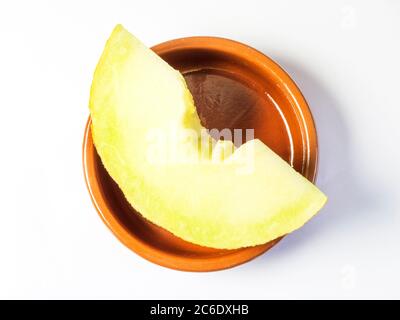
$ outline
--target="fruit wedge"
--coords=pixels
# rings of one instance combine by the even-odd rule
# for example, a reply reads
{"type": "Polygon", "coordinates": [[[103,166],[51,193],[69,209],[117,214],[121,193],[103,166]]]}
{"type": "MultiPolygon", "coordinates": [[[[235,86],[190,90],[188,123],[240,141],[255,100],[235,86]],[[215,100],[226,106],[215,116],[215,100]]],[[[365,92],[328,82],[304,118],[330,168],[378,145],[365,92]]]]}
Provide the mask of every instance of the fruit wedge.
{"type": "Polygon", "coordinates": [[[259,140],[253,139],[236,148],[230,141],[215,141],[206,133],[200,122],[191,95],[181,74],[175,70],[118,24],[108,40],[95,72],[91,90],[90,105],[93,138],[96,149],[107,171],[120,187],[129,203],[147,219],[187,241],[203,246],[231,249],[262,244],[288,233],[300,227],[324,205],[326,198],[323,193],[259,140]]]}

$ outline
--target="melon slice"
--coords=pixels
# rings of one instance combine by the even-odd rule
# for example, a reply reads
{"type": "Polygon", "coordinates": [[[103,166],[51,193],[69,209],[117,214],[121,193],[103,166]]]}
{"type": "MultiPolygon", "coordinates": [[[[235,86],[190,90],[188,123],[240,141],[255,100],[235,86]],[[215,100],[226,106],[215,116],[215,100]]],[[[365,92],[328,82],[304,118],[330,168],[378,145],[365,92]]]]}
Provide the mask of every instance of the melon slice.
{"type": "Polygon", "coordinates": [[[107,43],[95,72],[91,89],[90,106],[93,139],[97,151],[107,171],[120,187],[129,203],[147,219],[187,241],[207,247],[231,249],[262,244],[288,233],[300,227],[321,209],[327,199],[323,193],[259,140],[253,139],[236,148],[230,141],[215,141],[205,133],[195,109],[192,97],[181,74],[175,70],[121,26],[117,25],[107,43]]]}

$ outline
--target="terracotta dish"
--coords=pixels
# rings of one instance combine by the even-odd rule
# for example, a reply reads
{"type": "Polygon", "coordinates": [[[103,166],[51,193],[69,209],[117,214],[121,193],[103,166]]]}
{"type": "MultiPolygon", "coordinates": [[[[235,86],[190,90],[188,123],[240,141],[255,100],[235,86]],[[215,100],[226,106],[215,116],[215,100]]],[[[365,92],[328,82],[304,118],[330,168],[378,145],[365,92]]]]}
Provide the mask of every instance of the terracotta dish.
{"type": "MultiPolygon", "coordinates": [[[[300,91],[293,81],[274,61],[251,47],[231,40],[212,37],[189,37],[166,42],[151,48],[171,65],[182,72],[194,97],[199,116],[204,126],[208,128],[243,128],[254,128],[256,138],[260,139],[284,159],[293,165],[295,169],[311,181],[315,180],[317,164],[317,139],[313,119],[307,104],[300,91]]],[[[83,145],[83,164],[86,182],[93,203],[103,221],[124,245],[148,260],[162,266],[185,271],[211,271],[229,268],[246,262],[265,252],[279,242],[280,238],[263,245],[233,250],[222,250],[203,247],[184,241],[143,218],[126,200],[123,194],[104,168],[93,144],[89,119],[86,126],[83,145]]]]}

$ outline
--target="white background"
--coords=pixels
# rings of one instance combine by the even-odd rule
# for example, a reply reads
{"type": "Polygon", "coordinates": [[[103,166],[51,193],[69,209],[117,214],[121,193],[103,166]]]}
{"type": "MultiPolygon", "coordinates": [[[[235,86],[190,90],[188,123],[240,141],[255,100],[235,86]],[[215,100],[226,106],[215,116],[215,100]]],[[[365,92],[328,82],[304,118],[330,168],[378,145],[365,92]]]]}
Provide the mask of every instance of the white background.
{"type": "Polygon", "coordinates": [[[115,1],[2,1],[0,5],[0,140],[0,298],[284,298],[400,298],[400,208],[399,130],[400,54],[400,1],[224,1],[115,1]],[[81,146],[84,127],[88,114],[88,100],[92,74],[105,42],[116,23],[120,23],[150,46],[174,38],[196,35],[212,35],[230,38],[246,43],[264,52],[283,66],[298,84],[308,100],[316,120],[320,144],[320,165],[318,184],[329,197],[329,204],[303,228],[288,236],[270,252],[251,262],[231,270],[202,274],[173,271],[147,262],[121,245],[101,221],[92,205],[84,183],[81,161],[81,146]]]}

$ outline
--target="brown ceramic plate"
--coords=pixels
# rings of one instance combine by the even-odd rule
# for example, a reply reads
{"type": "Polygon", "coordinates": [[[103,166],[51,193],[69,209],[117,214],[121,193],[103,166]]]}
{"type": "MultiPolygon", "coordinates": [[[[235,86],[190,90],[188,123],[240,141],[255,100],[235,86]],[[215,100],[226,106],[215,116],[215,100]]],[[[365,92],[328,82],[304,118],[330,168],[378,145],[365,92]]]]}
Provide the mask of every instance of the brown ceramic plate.
{"type": "MultiPolygon", "coordinates": [[[[291,78],[272,60],[256,50],[243,44],[226,39],[210,37],[189,37],[166,42],[151,48],[171,65],[182,72],[194,97],[199,115],[204,126],[208,128],[254,129],[256,138],[260,139],[311,181],[315,180],[317,163],[317,139],[313,119],[307,104],[300,91],[291,78]]],[[[275,240],[262,245],[234,250],[222,250],[203,247],[184,241],[145,219],[127,202],[121,191],[104,168],[93,144],[89,118],[86,128],[83,145],[83,163],[86,181],[93,203],[104,222],[118,238],[130,249],[146,259],[160,265],[178,270],[193,271],[211,271],[229,268],[241,264],[258,256],[273,247],[280,239],[275,240]]]]}

